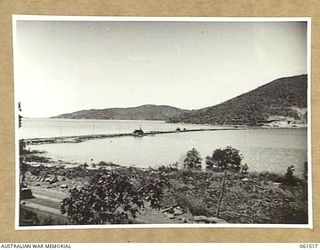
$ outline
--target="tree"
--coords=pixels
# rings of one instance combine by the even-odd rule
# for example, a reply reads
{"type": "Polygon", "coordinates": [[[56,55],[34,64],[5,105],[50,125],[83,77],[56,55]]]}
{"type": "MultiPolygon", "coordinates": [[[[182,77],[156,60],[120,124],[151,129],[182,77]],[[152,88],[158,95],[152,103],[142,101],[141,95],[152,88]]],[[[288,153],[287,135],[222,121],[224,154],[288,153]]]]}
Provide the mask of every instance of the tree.
{"type": "Polygon", "coordinates": [[[140,178],[134,179],[134,174],[130,175],[128,171],[124,172],[120,170],[101,170],[90,180],[89,184],[79,189],[75,188],[69,191],[71,195],[62,201],[61,210],[62,214],[67,214],[70,224],[127,224],[131,222],[131,219],[135,218],[139,208],[144,207],[144,202],[149,201],[152,208],[158,208],[165,182],[165,181],[156,174],[151,173],[143,178],[143,182],[136,183],[140,178]]]}
{"type": "Polygon", "coordinates": [[[206,157],[206,169],[208,170],[212,170],[217,169],[222,171],[227,170],[231,170],[239,173],[241,166],[242,157],[239,151],[239,150],[233,148],[229,146],[224,149],[215,149],[211,157],[209,156],[206,157]]]}
{"type": "Polygon", "coordinates": [[[217,217],[219,217],[220,208],[222,199],[223,198],[226,181],[227,171],[229,170],[235,172],[239,172],[240,170],[241,162],[243,158],[239,151],[239,150],[236,149],[229,146],[224,149],[216,149],[213,153],[211,157],[210,156],[206,157],[207,170],[212,170],[216,168],[217,168],[221,171],[223,171],[223,176],[221,189],[217,207],[216,216],[217,217]]]}
{"type": "Polygon", "coordinates": [[[222,163],[223,162],[219,159],[223,159],[223,150],[219,149],[216,149],[211,157],[209,156],[206,157],[206,169],[209,170],[216,170],[221,171],[223,166],[222,163]]]}
{"type": "Polygon", "coordinates": [[[188,151],[186,157],[184,161],[184,167],[188,169],[201,169],[202,164],[201,166],[202,158],[200,156],[199,152],[194,148],[192,150],[188,151]]]}

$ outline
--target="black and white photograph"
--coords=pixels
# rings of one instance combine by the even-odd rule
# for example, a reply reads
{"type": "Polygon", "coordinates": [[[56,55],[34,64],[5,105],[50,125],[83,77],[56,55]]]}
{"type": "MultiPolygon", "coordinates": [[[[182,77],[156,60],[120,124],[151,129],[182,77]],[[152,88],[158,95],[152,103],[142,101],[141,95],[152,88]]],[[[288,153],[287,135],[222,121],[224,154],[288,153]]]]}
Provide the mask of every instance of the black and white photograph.
{"type": "Polygon", "coordinates": [[[310,18],[177,18],[37,16],[17,15],[13,17],[14,90],[16,125],[16,229],[116,227],[258,227],[312,228],[311,140],[310,18]]]}

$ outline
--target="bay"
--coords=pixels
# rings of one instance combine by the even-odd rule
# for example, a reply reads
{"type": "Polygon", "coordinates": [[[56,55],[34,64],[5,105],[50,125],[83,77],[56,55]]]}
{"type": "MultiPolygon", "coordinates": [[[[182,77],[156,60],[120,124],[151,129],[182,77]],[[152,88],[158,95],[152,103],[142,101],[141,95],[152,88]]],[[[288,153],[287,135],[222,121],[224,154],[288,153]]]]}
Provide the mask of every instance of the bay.
{"type": "Polygon", "coordinates": [[[65,136],[71,136],[95,134],[106,134],[129,133],[140,128],[146,131],[166,131],[175,130],[177,127],[189,129],[206,128],[212,128],[229,127],[227,126],[197,125],[198,124],[179,124],[167,123],[163,121],[141,120],[102,120],[80,119],[57,119],[35,118],[24,118],[22,122],[22,128],[18,130],[19,134],[19,138],[41,138],[65,136]]]}
{"type": "MultiPolygon", "coordinates": [[[[208,131],[167,134],[139,137],[126,137],[90,140],[79,143],[49,144],[27,146],[31,149],[46,151],[47,156],[69,162],[85,163],[97,163],[101,161],[111,162],[125,166],[145,167],[157,167],[177,162],[181,168],[187,150],[195,148],[199,151],[203,160],[207,155],[211,155],[214,149],[232,146],[238,149],[243,156],[243,162],[248,164],[250,171],[265,171],[281,173],[285,173],[290,164],[296,166],[296,175],[303,176],[303,165],[307,158],[307,128],[283,128],[281,129],[253,129],[208,131]]],[[[172,130],[179,126],[181,128],[192,128],[215,127],[213,126],[182,124],[172,124],[159,121],[127,121],[105,120],[78,120],[56,119],[29,119],[19,131],[19,138],[52,137],[52,136],[111,133],[129,133],[136,129],[141,128],[145,131],[158,130],[172,130]]]]}

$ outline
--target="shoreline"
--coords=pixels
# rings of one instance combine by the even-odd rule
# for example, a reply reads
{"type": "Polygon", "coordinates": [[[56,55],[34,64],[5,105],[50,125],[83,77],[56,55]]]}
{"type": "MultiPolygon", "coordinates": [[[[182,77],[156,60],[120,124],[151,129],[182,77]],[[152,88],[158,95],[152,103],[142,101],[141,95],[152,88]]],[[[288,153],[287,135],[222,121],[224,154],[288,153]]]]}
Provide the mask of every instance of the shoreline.
{"type": "Polygon", "coordinates": [[[286,185],[284,175],[268,172],[254,172],[242,173],[228,172],[227,179],[228,190],[225,195],[222,207],[220,221],[215,216],[215,212],[223,173],[218,171],[177,169],[169,166],[156,169],[140,169],[135,167],[117,166],[98,166],[94,168],[87,168],[80,164],[74,168],[70,168],[59,166],[59,162],[55,161],[56,165],[52,167],[41,166],[35,167],[29,165],[26,177],[26,184],[33,194],[33,198],[21,199],[20,203],[23,208],[33,212],[38,215],[44,217],[48,216],[54,219],[56,215],[58,222],[66,225],[67,216],[59,214],[60,201],[68,196],[69,190],[82,188],[87,186],[92,178],[101,172],[108,173],[122,173],[139,186],[154,177],[158,180],[169,180],[170,188],[164,188],[159,209],[153,209],[147,201],[145,208],[139,211],[134,223],[160,223],[199,223],[264,224],[283,223],[294,224],[307,223],[304,213],[307,213],[307,197],[304,192],[306,183],[303,179],[297,178],[298,185],[286,185]],[[290,213],[289,217],[285,214],[290,213]]]}

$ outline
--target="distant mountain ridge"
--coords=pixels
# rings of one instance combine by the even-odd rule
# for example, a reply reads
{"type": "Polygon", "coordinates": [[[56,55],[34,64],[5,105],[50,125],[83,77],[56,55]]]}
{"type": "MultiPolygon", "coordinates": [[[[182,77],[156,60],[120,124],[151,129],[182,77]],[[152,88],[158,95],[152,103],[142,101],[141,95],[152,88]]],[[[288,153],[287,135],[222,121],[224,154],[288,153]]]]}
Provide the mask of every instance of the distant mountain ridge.
{"type": "Polygon", "coordinates": [[[196,110],[167,119],[170,122],[180,122],[200,124],[217,124],[221,125],[225,124],[236,125],[259,125],[268,123],[274,119],[290,119],[302,123],[306,123],[307,115],[307,75],[300,75],[298,76],[280,78],[239,96],[217,105],[196,110]]]}
{"type": "Polygon", "coordinates": [[[136,107],[96,109],[85,110],[59,115],[51,118],[86,119],[104,119],[127,120],[164,120],[168,122],[179,123],[177,122],[200,124],[233,125],[260,125],[281,120],[285,122],[301,123],[305,124],[307,121],[307,75],[300,75],[298,76],[280,78],[273,81],[248,92],[231,99],[220,104],[192,111],[165,105],[153,105],[149,104],[136,107]]]}
{"type": "Polygon", "coordinates": [[[115,108],[97,109],[83,110],[75,112],[63,114],[51,118],[83,119],[104,119],[127,120],[167,120],[175,116],[181,115],[182,113],[189,112],[188,110],[180,109],[175,107],[164,105],[155,105],[147,104],[149,105],[144,105],[136,107],[122,108],[115,108]]]}

